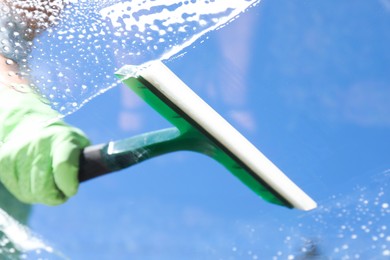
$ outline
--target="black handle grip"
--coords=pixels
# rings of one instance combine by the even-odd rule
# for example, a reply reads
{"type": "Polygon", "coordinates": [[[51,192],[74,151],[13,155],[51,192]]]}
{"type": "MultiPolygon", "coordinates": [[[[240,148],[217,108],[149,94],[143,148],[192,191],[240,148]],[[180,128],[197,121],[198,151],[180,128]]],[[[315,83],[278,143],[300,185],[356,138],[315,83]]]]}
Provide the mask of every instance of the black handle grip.
{"type": "Polygon", "coordinates": [[[98,144],[100,145],[95,145],[87,147],[83,149],[80,156],[79,169],[79,182],[83,182],[102,175],[112,172],[112,170],[105,164],[104,157],[104,152],[107,144],[98,144]]]}

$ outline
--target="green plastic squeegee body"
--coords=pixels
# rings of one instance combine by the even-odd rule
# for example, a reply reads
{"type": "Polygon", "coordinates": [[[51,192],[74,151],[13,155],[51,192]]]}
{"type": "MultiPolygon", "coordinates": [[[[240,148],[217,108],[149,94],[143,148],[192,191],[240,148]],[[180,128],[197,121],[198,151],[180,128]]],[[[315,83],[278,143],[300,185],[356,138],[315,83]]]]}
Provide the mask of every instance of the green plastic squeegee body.
{"type": "MultiPolygon", "coordinates": [[[[185,150],[198,152],[209,156],[223,165],[246,185],[265,200],[272,203],[292,208],[307,210],[317,207],[315,202],[290,180],[270,161],[225,120],[187,86],[171,71],[161,62],[155,62],[147,66],[140,68],[132,66],[125,66],[117,72],[117,76],[141,98],[171,123],[174,127],[144,134],[135,137],[106,144],[91,149],[91,153],[98,153],[99,163],[103,165],[103,172],[94,175],[102,175],[106,172],[119,170],[153,157],[171,152],[185,150]]],[[[91,165],[84,164],[84,169],[92,169],[91,165]]],[[[89,177],[81,177],[81,181],[91,178],[89,177]]]]}

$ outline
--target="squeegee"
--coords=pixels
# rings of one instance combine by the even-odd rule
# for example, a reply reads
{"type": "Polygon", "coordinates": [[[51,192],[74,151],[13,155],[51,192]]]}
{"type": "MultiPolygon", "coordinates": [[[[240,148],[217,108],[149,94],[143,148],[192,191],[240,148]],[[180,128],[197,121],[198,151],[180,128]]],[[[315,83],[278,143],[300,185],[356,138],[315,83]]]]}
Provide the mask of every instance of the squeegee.
{"type": "Polygon", "coordinates": [[[116,74],[123,82],[175,127],[142,134],[131,138],[88,147],[84,149],[80,161],[79,181],[82,182],[105,174],[123,169],[151,158],[175,151],[192,151],[201,153],[211,157],[223,165],[235,176],[266,201],[279,205],[304,210],[310,210],[316,207],[316,203],[293,182],[275,165],[220,115],[195,93],[167,67],[159,61],[141,67],[128,65],[121,68],[116,74]]]}

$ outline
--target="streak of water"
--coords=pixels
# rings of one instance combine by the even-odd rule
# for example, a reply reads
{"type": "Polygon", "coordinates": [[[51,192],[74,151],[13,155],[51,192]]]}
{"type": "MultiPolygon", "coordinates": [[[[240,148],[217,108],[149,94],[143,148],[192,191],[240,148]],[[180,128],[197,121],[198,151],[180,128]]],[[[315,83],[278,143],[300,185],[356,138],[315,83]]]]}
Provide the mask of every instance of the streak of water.
{"type": "Polygon", "coordinates": [[[5,211],[0,208],[0,255],[4,260],[3,256],[7,259],[19,259],[18,257],[25,259],[29,256],[40,258],[45,255],[50,256],[50,259],[68,259],[60,253],[56,252],[52,247],[48,245],[36,235],[31,232],[27,227],[19,223],[9,215],[5,211]]]}

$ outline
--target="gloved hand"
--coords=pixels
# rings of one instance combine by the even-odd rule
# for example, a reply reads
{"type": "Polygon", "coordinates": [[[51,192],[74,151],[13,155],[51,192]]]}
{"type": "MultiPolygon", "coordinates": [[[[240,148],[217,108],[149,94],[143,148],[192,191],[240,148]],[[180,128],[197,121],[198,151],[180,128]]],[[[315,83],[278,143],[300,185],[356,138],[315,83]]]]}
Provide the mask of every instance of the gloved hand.
{"type": "Polygon", "coordinates": [[[70,197],[76,194],[78,187],[78,166],[81,149],[88,145],[89,141],[81,131],[66,124],[59,118],[59,114],[41,100],[39,96],[24,85],[13,86],[24,91],[18,91],[9,87],[0,87],[0,180],[11,193],[22,202],[29,203],[42,203],[48,205],[57,205],[63,203],[70,197]]]}

